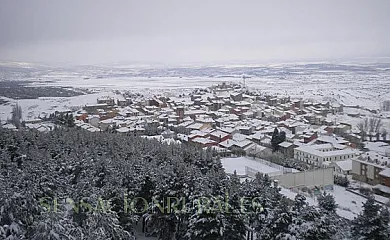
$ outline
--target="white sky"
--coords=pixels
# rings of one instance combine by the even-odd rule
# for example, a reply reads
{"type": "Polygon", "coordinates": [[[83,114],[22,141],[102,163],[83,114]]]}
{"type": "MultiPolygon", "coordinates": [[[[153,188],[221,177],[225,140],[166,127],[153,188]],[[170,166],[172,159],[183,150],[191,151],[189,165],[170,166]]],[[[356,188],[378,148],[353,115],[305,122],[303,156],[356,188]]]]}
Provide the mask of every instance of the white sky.
{"type": "Polygon", "coordinates": [[[166,63],[182,63],[197,62],[205,63],[286,61],[344,59],[359,57],[390,57],[390,0],[296,0],[292,1],[228,0],[69,0],[62,1],[44,0],[0,0],[0,60],[43,62],[64,62],[85,64],[119,62],[166,63]]]}

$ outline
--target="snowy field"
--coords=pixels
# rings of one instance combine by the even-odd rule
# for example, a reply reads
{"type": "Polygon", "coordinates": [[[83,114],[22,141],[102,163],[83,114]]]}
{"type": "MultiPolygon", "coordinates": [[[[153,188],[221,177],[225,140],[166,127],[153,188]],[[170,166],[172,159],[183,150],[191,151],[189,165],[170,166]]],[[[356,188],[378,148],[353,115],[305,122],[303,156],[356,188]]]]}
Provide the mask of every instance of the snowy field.
{"type": "MultiPolygon", "coordinates": [[[[39,113],[57,110],[77,106],[96,103],[96,97],[102,95],[110,95],[113,90],[138,92],[147,96],[157,94],[171,96],[188,93],[195,88],[202,88],[224,82],[243,83],[242,75],[249,77],[245,81],[247,86],[252,89],[257,89],[261,92],[279,95],[288,95],[294,98],[299,98],[335,102],[347,105],[357,105],[374,109],[378,109],[381,102],[390,98],[390,64],[385,63],[377,64],[334,64],[330,63],[298,64],[264,65],[250,65],[200,66],[169,68],[152,68],[148,66],[96,66],[60,67],[29,66],[22,68],[9,67],[0,64],[0,85],[2,80],[9,81],[28,81],[30,86],[45,86],[68,87],[93,90],[102,93],[68,98],[50,98],[31,100],[18,100],[27,119],[38,117],[39,113]]],[[[9,115],[11,106],[0,106],[0,119],[5,120],[9,115]]],[[[337,120],[351,120],[349,116],[343,115],[337,120]]],[[[356,117],[353,121],[360,121],[356,117]]],[[[11,104],[16,103],[12,99],[11,104]]]]}
{"type": "MultiPolygon", "coordinates": [[[[390,74],[386,72],[384,75],[374,76],[368,76],[356,74],[330,74],[320,73],[309,75],[294,75],[282,78],[277,76],[257,77],[256,76],[246,79],[246,85],[250,88],[255,88],[267,93],[278,95],[288,95],[294,98],[312,99],[322,101],[331,101],[346,105],[357,105],[376,109],[383,100],[390,99],[390,74]]],[[[84,79],[80,77],[68,76],[63,76],[61,79],[50,81],[33,82],[35,86],[50,86],[73,87],[91,89],[95,88],[104,89],[126,90],[175,89],[187,89],[205,87],[224,82],[231,82],[242,83],[241,76],[229,77],[111,77],[99,79],[94,78],[88,79],[84,79]]]]}
{"type": "Polygon", "coordinates": [[[246,174],[245,167],[249,167],[258,171],[264,174],[267,174],[271,176],[274,175],[279,175],[283,173],[278,169],[268,166],[259,162],[246,157],[237,157],[235,158],[222,158],[221,161],[224,168],[227,173],[231,173],[232,174],[235,170],[237,173],[237,175],[244,175],[246,174]]]}
{"type": "Polygon", "coordinates": [[[102,91],[102,92],[72,97],[49,97],[34,99],[23,99],[15,100],[3,98],[9,101],[6,105],[0,105],[0,120],[4,121],[11,115],[12,105],[16,103],[22,107],[23,117],[25,119],[32,119],[36,118],[40,115],[51,113],[57,111],[69,110],[73,108],[77,108],[78,109],[85,105],[90,104],[95,104],[98,98],[102,96],[112,96],[120,99],[124,97],[120,96],[111,91],[102,91]]]}

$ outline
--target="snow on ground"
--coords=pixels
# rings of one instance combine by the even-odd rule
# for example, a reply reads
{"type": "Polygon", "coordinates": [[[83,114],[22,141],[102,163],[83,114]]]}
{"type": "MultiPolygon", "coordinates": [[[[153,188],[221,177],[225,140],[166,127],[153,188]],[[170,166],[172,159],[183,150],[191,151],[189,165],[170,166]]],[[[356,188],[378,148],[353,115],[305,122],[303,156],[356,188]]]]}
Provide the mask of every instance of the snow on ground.
{"type": "MultiPolygon", "coordinates": [[[[364,187],[362,188],[373,189],[374,186],[372,185],[366,184],[368,183],[361,182],[354,180],[350,180],[350,182],[349,186],[353,192],[354,191],[359,192],[359,188],[364,187]]],[[[374,193],[375,200],[384,204],[386,204],[390,202],[390,198],[389,197],[385,197],[375,194],[374,193]]]]}
{"type": "MultiPolygon", "coordinates": [[[[278,75],[274,76],[254,76],[246,80],[246,85],[252,88],[256,88],[266,93],[281,95],[289,95],[298,98],[309,98],[322,101],[328,99],[346,105],[357,105],[375,108],[379,108],[379,103],[386,99],[390,99],[390,93],[386,90],[386,86],[390,87],[385,75],[376,76],[375,80],[368,81],[366,75],[358,75],[352,76],[346,73],[342,74],[334,74],[315,73],[308,75],[309,74],[282,76],[278,75]],[[384,87],[378,88],[379,85],[384,87]]],[[[165,77],[154,76],[148,77],[133,77],[129,76],[121,77],[112,77],[84,79],[79,76],[63,76],[59,79],[53,79],[50,75],[40,82],[35,82],[34,86],[60,86],[92,89],[94,88],[124,90],[160,89],[194,88],[205,87],[223,82],[234,82],[238,83],[242,82],[241,76],[229,77],[215,77],[195,76],[177,77],[179,76],[165,77]]]]}
{"type": "Polygon", "coordinates": [[[334,190],[329,192],[334,196],[336,202],[339,206],[337,210],[337,212],[339,215],[348,219],[352,219],[358,215],[363,209],[363,203],[365,203],[367,199],[363,197],[348,191],[343,187],[335,185],[334,186],[334,190]]]}
{"type": "MultiPolygon", "coordinates": [[[[333,195],[337,204],[338,204],[337,213],[340,216],[351,220],[355,218],[363,209],[363,205],[366,201],[366,198],[348,191],[343,187],[335,185],[333,190],[327,190],[327,192],[333,195]]],[[[237,157],[235,158],[222,158],[221,161],[224,168],[227,173],[232,173],[236,170],[238,175],[245,175],[246,173],[245,168],[246,166],[257,170],[263,173],[270,174],[270,175],[281,172],[279,170],[263,164],[249,158],[243,157],[237,157]]],[[[281,193],[287,197],[293,200],[298,193],[295,191],[281,187],[281,193]]],[[[308,193],[300,192],[306,196],[308,204],[315,206],[318,204],[315,196],[311,197],[308,193]]]]}
{"type": "MultiPolygon", "coordinates": [[[[111,77],[98,79],[94,78],[88,79],[83,80],[77,77],[68,77],[66,78],[61,78],[61,80],[50,82],[42,82],[33,85],[36,86],[62,86],[82,88],[92,89],[97,88],[121,90],[148,89],[163,89],[186,88],[192,88],[207,87],[213,84],[217,84],[223,81],[223,79],[217,78],[213,78],[205,80],[205,78],[199,77],[187,77],[185,78],[173,77],[111,77]]],[[[233,79],[224,79],[224,81],[231,81],[233,79]]]]}
{"type": "MultiPolygon", "coordinates": [[[[294,200],[296,196],[297,194],[298,196],[298,193],[290,190],[286,188],[281,187],[281,189],[280,193],[287,197],[288,198],[292,200],[294,200]]],[[[306,201],[309,205],[316,206],[317,204],[317,202],[312,198],[306,196],[306,201]]]]}
{"type": "Polygon", "coordinates": [[[249,167],[258,171],[265,174],[272,175],[276,174],[280,174],[281,172],[280,170],[266,165],[259,162],[246,157],[238,157],[234,158],[222,158],[221,161],[224,168],[227,173],[234,173],[234,171],[236,171],[238,175],[245,175],[246,173],[246,168],[244,167],[249,167]]]}
{"type": "MultiPolygon", "coordinates": [[[[356,126],[366,118],[377,117],[379,116],[377,115],[375,115],[371,113],[364,116],[358,117],[353,117],[349,116],[346,114],[338,114],[334,115],[332,114],[328,114],[327,118],[333,122],[335,121],[339,123],[346,123],[351,124],[353,128],[357,130],[356,126]]],[[[390,119],[388,118],[381,118],[382,124],[383,124],[383,128],[390,129],[390,119]]]]}
{"type": "MultiPolygon", "coordinates": [[[[170,69],[149,67],[141,68],[106,66],[88,66],[72,68],[54,68],[33,69],[28,74],[20,73],[15,70],[10,70],[8,80],[28,80],[32,86],[46,86],[69,87],[101,91],[126,90],[150,94],[160,94],[169,95],[173,92],[180,94],[187,93],[196,88],[201,88],[224,82],[242,83],[242,74],[250,76],[246,81],[247,87],[257,89],[266,94],[288,95],[292,98],[300,98],[335,102],[347,105],[357,105],[377,109],[382,101],[390,99],[390,83],[389,79],[390,72],[374,65],[360,65],[330,64],[323,63],[319,64],[290,65],[286,64],[265,66],[261,65],[214,66],[202,67],[196,66],[170,69]]],[[[39,112],[48,111],[53,105],[62,104],[57,101],[27,100],[18,100],[25,105],[35,109],[39,112]],[[35,105],[44,105],[39,108],[35,105]]],[[[0,106],[0,118],[4,120],[10,111],[11,106],[0,106]]],[[[348,119],[348,121],[360,121],[359,118],[348,119]]],[[[340,116],[341,119],[349,116],[345,115],[340,116]]],[[[390,119],[387,124],[390,128],[390,119]]]]}
{"type": "MultiPolygon", "coordinates": [[[[355,218],[363,209],[363,204],[368,200],[364,197],[346,190],[345,188],[334,184],[333,190],[325,191],[333,195],[337,204],[338,204],[337,213],[340,216],[351,220],[355,218]]],[[[232,173],[236,170],[238,175],[246,175],[245,167],[249,167],[270,175],[280,173],[278,169],[271,167],[246,157],[237,157],[235,158],[222,158],[221,161],[224,168],[227,173],[232,173]]],[[[294,190],[295,191],[281,187],[281,193],[287,197],[293,200],[298,193],[294,190]]],[[[317,201],[315,196],[311,197],[308,193],[304,192],[300,192],[306,196],[308,204],[315,206],[317,205],[317,201]]],[[[377,200],[383,200],[379,196],[377,200]]]]}
{"type": "Polygon", "coordinates": [[[137,232],[135,232],[135,234],[136,240],[157,240],[157,238],[155,237],[145,237],[143,233],[137,232]]]}
{"type": "Polygon", "coordinates": [[[24,119],[36,119],[39,115],[43,115],[57,111],[68,110],[73,107],[81,107],[88,104],[97,104],[97,98],[104,96],[111,96],[119,99],[124,98],[120,95],[118,95],[111,91],[102,91],[102,92],[71,97],[44,97],[36,99],[24,99],[16,100],[8,99],[10,102],[5,105],[0,105],[0,120],[4,121],[10,117],[13,105],[17,103],[21,106],[24,119]]]}
{"type": "MultiPolygon", "coordinates": [[[[363,210],[363,205],[366,201],[366,198],[348,191],[343,187],[338,186],[334,184],[334,190],[326,192],[333,195],[338,206],[336,211],[338,215],[347,219],[352,220],[363,210]]],[[[298,193],[285,188],[281,188],[281,193],[290,199],[294,200],[295,197],[298,193]]],[[[311,197],[306,193],[301,193],[306,196],[307,202],[310,205],[314,206],[318,205],[317,201],[315,197],[311,197]]]]}

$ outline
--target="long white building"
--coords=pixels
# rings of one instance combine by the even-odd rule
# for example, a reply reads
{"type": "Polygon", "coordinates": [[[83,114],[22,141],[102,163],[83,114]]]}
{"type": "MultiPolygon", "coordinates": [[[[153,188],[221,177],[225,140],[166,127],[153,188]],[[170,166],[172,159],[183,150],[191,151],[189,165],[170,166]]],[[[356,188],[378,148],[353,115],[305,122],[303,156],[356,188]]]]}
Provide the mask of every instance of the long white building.
{"type": "Polygon", "coordinates": [[[326,143],[328,144],[308,145],[303,145],[299,147],[294,149],[294,159],[306,162],[307,163],[318,166],[322,166],[324,162],[332,162],[344,160],[352,158],[358,155],[358,151],[348,148],[343,145],[336,145],[336,148],[334,144],[326,143]]]}

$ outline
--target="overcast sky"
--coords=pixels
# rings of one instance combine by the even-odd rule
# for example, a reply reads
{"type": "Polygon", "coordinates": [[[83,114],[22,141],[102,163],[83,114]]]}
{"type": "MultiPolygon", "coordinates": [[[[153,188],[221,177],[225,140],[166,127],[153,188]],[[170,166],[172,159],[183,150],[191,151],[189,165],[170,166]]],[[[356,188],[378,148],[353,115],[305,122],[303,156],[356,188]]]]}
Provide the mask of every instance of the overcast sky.
{"type": "Polygon", "coordinates": [[[62,0],[0,0],[0,60],[39,62],[63,62],[88,64],[113,62],[178,63],[201,62],[205,63],[242,62],[253,62],[344,59],[359,57],[377,57],[390,56],[390,0],[296,0],[292,1],[230,0],[62,0]]]}

